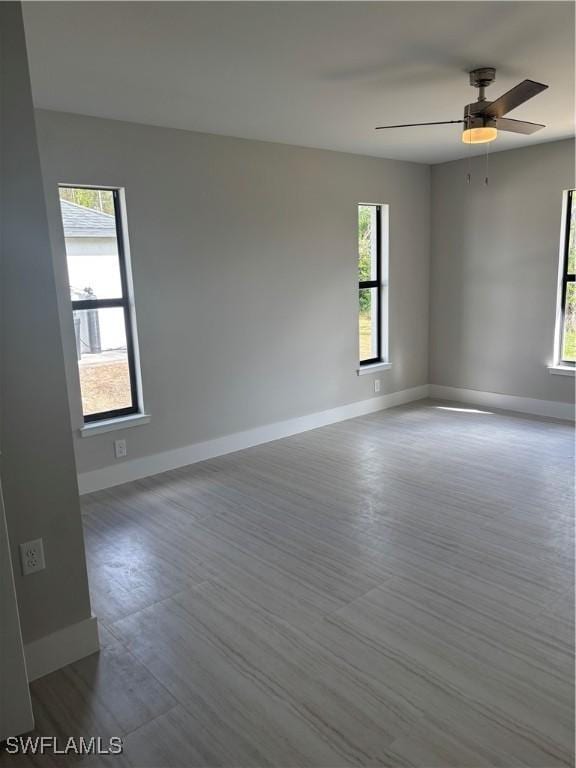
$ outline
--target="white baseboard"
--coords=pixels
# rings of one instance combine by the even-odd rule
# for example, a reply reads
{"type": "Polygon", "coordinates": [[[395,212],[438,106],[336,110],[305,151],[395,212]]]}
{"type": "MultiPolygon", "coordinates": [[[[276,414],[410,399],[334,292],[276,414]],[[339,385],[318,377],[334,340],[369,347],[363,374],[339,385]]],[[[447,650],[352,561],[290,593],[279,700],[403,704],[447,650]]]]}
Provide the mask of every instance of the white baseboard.
{"type": "Polygon", "coordinates": [[[575,415],[575,408],[574,404],[523,397],[483,391],[432,384],[430,388],[430,398],[455,401],[492,408],[520,412],[527,414],[572,421],[575,415]]]}
{"type": "Polygon", "coordinates": [[[335,408],[263,426],[215,439],[144,457],[131,460],[80,474],[78,478],[80,493],[84,494],[110,487],[254,446],[313,429],[428,397],[429,391],[428,384],[373,398],[355,402],[335,408]]]}
{"type": "Polygon", "coordinates": [[[97,618],[93,616],[89,618],[25,645],[26,664],[29,683],[99,650],[97,618]]]}
{"type": "Polygon", "coordinates": [[[429,397],[441,400],[447,400],[565,420],[574,420],[575,409],[573,404],[439,385],[423,385],[416,387],[353,403],[300,417],[270,424],[207,441],[123,462],[80,474],[78,478],[80,493],[85,494],[188,465],[342,421],[429,397]]]}

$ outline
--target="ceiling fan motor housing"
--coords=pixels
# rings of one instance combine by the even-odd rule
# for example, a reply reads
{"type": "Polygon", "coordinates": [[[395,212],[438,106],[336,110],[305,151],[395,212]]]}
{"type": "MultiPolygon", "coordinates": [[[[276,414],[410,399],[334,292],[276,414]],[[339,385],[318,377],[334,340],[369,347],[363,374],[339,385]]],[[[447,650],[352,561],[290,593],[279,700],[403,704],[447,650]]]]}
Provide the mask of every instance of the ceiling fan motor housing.
{"type": "Polygon", "coordinates": [[[479,88],[485,88],[494,82],[496,78],[496,69],[492,67],[483,67],[474,69],[469,72],[470,81],[470,85],[479,88]]]}
{"type": "Polygon", "coordinates": [[[464,120],[468,128],[473,128],[496,125],[495,119],[485,116],[478,115],[483,112],[489,103],[485,98],[484,89],[495,81],[496,77],[496,69],[493,67],[484,67],[474,69],[469,72],[470,84],[479,89],[479,93],[477,101],[467,105],[464,110],[464,120]]]}
{"type": "Polygon", "coordinates": [[[484,99],[467,105],[464,110],[464,120],[466,127],[471,128],[490,126],[496,126],[496,120],[482,113],[486,107],[490,103],[484,99]]]}

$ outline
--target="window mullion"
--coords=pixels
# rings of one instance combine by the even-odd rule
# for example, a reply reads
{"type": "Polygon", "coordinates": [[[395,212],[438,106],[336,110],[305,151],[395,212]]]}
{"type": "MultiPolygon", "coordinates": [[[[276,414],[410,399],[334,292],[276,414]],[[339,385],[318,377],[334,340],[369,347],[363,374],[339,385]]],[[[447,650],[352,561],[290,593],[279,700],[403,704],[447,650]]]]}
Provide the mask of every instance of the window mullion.
{"type": "Polygon", "coordinates": [[[112,299],[96,299],[76,300],[72,300],[72,306],[73,310],[84,310],[104,308],[114,308],[126,306],[129,303],[127,298],[116,298],[112,299]]]}

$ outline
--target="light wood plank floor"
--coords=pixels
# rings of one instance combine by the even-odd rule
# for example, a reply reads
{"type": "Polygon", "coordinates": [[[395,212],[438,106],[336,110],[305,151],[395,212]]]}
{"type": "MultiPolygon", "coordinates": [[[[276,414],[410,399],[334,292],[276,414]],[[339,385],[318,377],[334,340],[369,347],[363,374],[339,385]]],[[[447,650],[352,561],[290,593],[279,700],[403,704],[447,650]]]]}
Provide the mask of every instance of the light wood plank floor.
{"type": "Polygon", "coordinates": [[[123,736],[124,756],[87,762],[121,766],[282,766],[414,766],[423,767],[530,766],[537,768],[573,765],[573,583],[573,432],[569,425],[501,413],[471,412],[456,405],[425,402],[352,420],[85,497],[83,510],[93,609],[101,622],[102,652],[32,684],[38,732],[52,735],[123,736]]]}

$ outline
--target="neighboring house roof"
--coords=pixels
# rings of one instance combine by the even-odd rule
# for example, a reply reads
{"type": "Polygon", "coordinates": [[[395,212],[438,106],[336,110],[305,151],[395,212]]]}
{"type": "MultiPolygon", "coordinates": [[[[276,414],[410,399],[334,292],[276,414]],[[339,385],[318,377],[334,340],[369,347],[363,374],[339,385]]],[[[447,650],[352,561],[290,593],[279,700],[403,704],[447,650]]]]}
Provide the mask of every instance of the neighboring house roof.
{"type": "Polygon", "coordinates": [[[115,216],[104,213],[61,199],[60,201],[65,237],[103,237],[110,238],[115,237],[116,232],[115,225],[115,216]]]}

